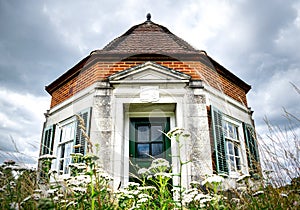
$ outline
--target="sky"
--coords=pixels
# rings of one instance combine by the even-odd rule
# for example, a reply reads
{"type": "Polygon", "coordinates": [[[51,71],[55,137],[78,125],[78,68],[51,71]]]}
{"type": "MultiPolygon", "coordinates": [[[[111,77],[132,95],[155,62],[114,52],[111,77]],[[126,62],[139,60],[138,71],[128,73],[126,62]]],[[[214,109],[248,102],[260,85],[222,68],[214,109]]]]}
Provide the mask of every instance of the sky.
{"type": "MultiPolygon", "coordinates": [[[[197,49],[204,50],[213,58],[252,87],[247,96],[248,100],[248,106],[255,111],[253,115],[258,133],[262,136],[266,136],[267,127],[264,121],[266,117],[276,126],[285,126],[287,122],[284,116],[284,109],[299,118],[300,114],[300,93],[296,91],[300,86],[300,1],[286,0],[186,0],[182,1],[176,0],[108,0],[92,0],[88,1],[72,0],[61,1],[57,0],[25,0],[0,0],[0,163],[7,159],[13,159],[19,162],[36,166],[45,112],[50,106],[50,95],[45,91],[45,87],[66,71],[72,67],[94,50],[101,49],[112,40],[126,32],[129,28],[146,20],[146,14],[150,12],[152,16],[152,21],[168,28],[171,32],[185,40],[197,49]]],[[[293,128],[299,133],[300,127],[293,128]]]]}

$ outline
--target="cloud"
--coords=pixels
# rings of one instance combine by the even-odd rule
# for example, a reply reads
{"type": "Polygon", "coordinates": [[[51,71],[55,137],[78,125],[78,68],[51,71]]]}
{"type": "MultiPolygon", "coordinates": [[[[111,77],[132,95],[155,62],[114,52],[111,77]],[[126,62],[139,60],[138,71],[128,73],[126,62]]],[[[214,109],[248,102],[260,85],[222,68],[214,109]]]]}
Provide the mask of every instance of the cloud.
{"type": "Polygon", "coordinates": [[[31,163],[35,162],[38,155],[44,117],[42,114],[49,106],[49,97],[39,96],[35,96],[29,93],[25,94],[14,92],[1,87],[0,90],[0,138],[0,149],[1,153],[0,158],[0,163],[5,159],[14,159],[19,162],[25,160],[31,163]]]}
{"type": "Polygon", "coordinates": [[[29,91],[40,95],[44,92],[43,87],[53,79],[58,76],[60,71],[65,71],[77,57],[79,60],[78,52],[67,43],[62,42],[58,32],[41,9],[42,5],[38,2],[28,2],[0,1],[0,25],[1,29],[0,38],[0,71],[1,75],[0,80],[1,84],[11,89],[24,92],[29,91]]]}
{"type": "Polygon", "coordinates": [[[146,13],[151,12],[153,22],[166,26],[170,31],[192,44],[195,48],[204,50],[218,62],[252,86],[252,90],[248,93],[248,103],[254,111],[254,117],[260,132],[265,133],[266,128],[262,118],[266,116],[275,123],[279,125],[284,125],[283,114],[283,107],[299,117],[299,96],[289,82],[293,82],[299,89],[300,57],[298,46],[300,46],[300,3],[290,0],[259,1],[241,0],[234,1],[218,0],[205,1],[191,0],[184,1],[138,0],[121,1],[117,0],[103,1],[38,1],[30,0],[28,1],[0,1],[0,101],[0,149],[4,155],[7,151],[15,154],[14,144],[10,141],[12,136],[20,151],[34,157],[37,153],[40,139],[43,120],[43,112],[49,108],[50,98],[44,90],[44,86],[50,83],[63,73],[72,67],[93,50],[102,48],[112,40],[126,31],[132,26],[146,20],[146,13]]]}

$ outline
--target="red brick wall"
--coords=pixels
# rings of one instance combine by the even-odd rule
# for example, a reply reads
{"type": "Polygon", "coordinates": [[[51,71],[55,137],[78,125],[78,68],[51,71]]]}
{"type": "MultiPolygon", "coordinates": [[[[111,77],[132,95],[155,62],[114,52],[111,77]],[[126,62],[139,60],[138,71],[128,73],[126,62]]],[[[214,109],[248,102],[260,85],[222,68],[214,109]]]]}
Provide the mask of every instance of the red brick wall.
{"type": "MultiPolygon", "coordinates": [[[[87,69],[83,71],[76,77],[72,79],[56,90],[52,94],[51,108],[58,104],[69,98],[74,94],[96,82],[97,81],[106,80],[110,75],[138,65],[144,63],[143,61],[129,61],[127,62],[98,62],[92,66],[87,69]]],[[[189,75],[196,80],[204,80],[208,84],[213,87],[221,91],[227,95],[240,102],[247,105],[246,94],[244,90],[230,81],[226,78],[218,74],[216,70],[212,69],[200,62],[174,61],[158,61],[157,64],[168,67],[189,75]]]]}

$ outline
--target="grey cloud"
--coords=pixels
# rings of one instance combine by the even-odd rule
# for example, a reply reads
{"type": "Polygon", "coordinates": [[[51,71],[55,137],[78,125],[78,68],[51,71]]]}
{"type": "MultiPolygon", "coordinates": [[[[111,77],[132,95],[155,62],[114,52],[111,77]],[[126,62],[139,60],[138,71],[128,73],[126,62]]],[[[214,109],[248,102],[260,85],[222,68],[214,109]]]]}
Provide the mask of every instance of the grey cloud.
{"type": "MultiPolygon", "coordinates": [[[[200,2],[195,0],[183,1],[161,1],[157,0],[137,1],[120,1],[116,0],[106,1],[13,1],[0,1],[0,88],[24,94],[28,92],[33,94],[37,97],[45,94],[44,87],[78,62],[93,50],[102,48],[113,39],[122,34],[130,27],[145,21],[146,13],[151,12],[153,21],[167,27],[186,41],[200,44],[195,48],[202,49],[203,44],[208,54],[253,87],[248,96],[248,102],[254,111],[254,116],[258,127],[264,127],[263,116],[268,116],[275,124],[284,125],[285,121],[282,118],[282,107],[298,115],[299,111],[299,97],[288,82],[292,82],[300,88],[300,82],[295,75],[300,75],[300,57],[298,46],[300,46],[300,4],[296,5],[293,0],[283,1],[279,0],[269,1],[250,1],[223,2],[228,8],[228,17],[214,17],[217,19],[228,18],[228,24],[213,27],[212,37],[204,43],[198,42],[200,36],[206,31],[201,21],[205,20],[204,12],[208,7],[199,7],[190,13],[191,5],[196,7],[200,2]],[[181,30],[192,30],[192,27],[200,27],[199,32],[187,39],[181,30]]],[[[33,118],[33,113],[17,105],[24,102],[18,100],[15,104],[0,97],[0,113],[11,119],[11,123],[25,122],[19,127],[13,126],[0,127],[0,150],[11,151],[10,134],[17,141],[20,146],[32,150],[39,150],[26,144],[32,139],[37,145],[40,139],[42,122],[33,118]]],[[[211,1],[217,6],[220,1],[211,1]]]]}
{"type": "Polygon", "coordinates": [[[69,61],[69,63],[73,62],[74,57],[79,58],[78,53],[74,52],[69,46],[62,42],[60,40],[59,34],[54,30],[52,25],[42,11],[42,5],[38,2],[31,4],[22,1],[17,3],[14,1],[0,1],[0,26],[1,30],[0,37],[0,51],[1,55],[0,62],[0,69],[1,75],[0,79],[1,85],[23,92],[28,91],[40,94],[44,92],[43,88],[46,82],[50,82],[49,78],[53,78],[59,75],[58,71],[66,70],[69,61]]]}

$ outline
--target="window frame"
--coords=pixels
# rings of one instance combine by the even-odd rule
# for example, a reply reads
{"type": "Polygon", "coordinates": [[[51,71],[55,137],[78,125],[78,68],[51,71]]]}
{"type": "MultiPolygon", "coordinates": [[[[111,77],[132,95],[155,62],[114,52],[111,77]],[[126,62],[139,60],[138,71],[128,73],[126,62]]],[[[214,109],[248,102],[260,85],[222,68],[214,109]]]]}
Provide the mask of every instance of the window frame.
{"type": "Polygon", "coordinates": [[[222,129],[226,147],[226,158],[228,169],[229,176],[232,177],[240,176],[243,170],[243,161],[241,139],[243,139],[243,128],[242,123],[235,119],[227,115],[223,114],[222,121],[222,129]],[[229,133],[229,130],[227,133],[225,130],[225,124],[228,129],[229,125],[233,126],[235,131],[235,136],[236,138],[231,137],[230,135],[225,135],[229,133]],[[229,157],[233,157],[234,161],[234,168],[232,171],[232,163],[229,157]],[[232,149],[233,153],[234,154],[230,154],[229,144],[231,143],[233,147],[232,149]],[[237,147],[238,155],[236,154],[235,147],[237,147]],[[237,160],[238,158],[240,162],[238,167],[237,160]]]}
{"type": "Polygon", "coordinates": [[[241,130],[242,124],[236,121],[229,118],[228,118],[225,114],[222,120],[222,125],[223,133],[225,141],[226,149],[226,160],[228,165],[228,169],[229,175],[239,175],[240,173],[243,169],[242,159],[241,146],[241,140],[240,140],[242,136],[239,134],[244,131],[241,130]],[[234,129],[234,137],[230,136],[229,130],[229,126],[232,126],[234,129]],[[232,146],[232,150],[230,150],[229,145],[231,144],[232,146]],[[237,163],[237,159],[239,159],[239,164],[237,163]],[[232,163],[231,158],[233,158],[233,162],[232,163]],[[232,155],[231,152],[229,151],[232,151],[232,155]]]}
{"type": "Polygon", "coordinates": [[[74,150],[73,145],[74,147],[74,142],[76,138],[76,126],[77,128],[76,122],[76,118],[75,116],[68,119],[66,120],[62,123],[60,123],[60,127],[59,142],[57,148],[57,170],[59,173],[61,175],[70,173],[70,170],[68,166],[71,162],[71,155],[70,155],[74,150]],[[64,134],[63,129],[65,127],[70,125],[72,125],[73,134],[73,138],[70,138],[66,140],[62,140],[64,134]],[[66,153],[66,148],[68,148],[71,150],[70,151],[66,153]],[[65,147],[69,144],[71,145],[69,147],[65,147]],[[64,152],[63,156],[62,154],[62,149],[64,152]],[[63,162],[62,164],[60,163],[63,162]],[[61,168],[62,165],[62,170],[61,168]],[[65,170],[66,168],[66,172],[65,170]]]}
{"type": "MultiPolygon", "coordinates": [[[[211,120],[211,127],[213,142],[213,148],[214,162],[215,172],[218,174],[227,174],[231,178],[236,178],[240,177],[240,175],[244,174],[248,174],[249,170],[249,167],[247,163],[247,159],[248,157],[246,151],[245,136],[244,125],[245,123],[233,117],[222,112],[213,106],[210,106],[211,120]],[[230,164],[228,156],[229,150],[227,141],[228,140],[239,146],[238,150],[239,154],[240,168],[235,168],[238,170],[232,170],[230,164]],[[237,139],[225,137],[224,125],[225,120],[232,124],[238,127],[236,134],[237,139]]],[[[234,159],[235,163],[237,161],[234,159]]]]}

